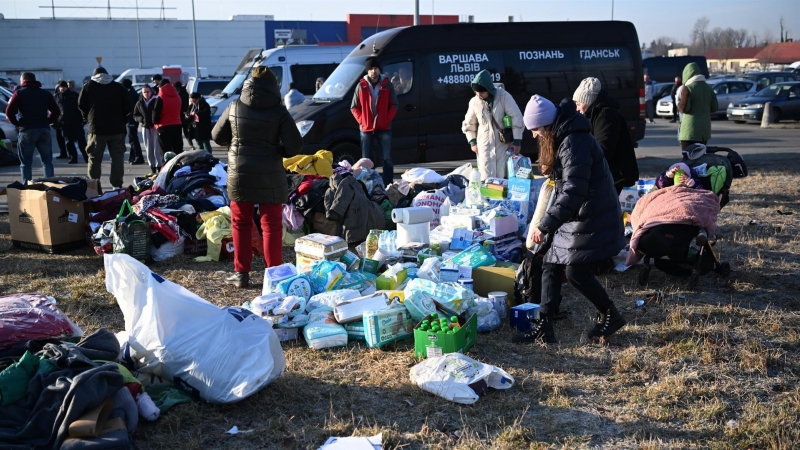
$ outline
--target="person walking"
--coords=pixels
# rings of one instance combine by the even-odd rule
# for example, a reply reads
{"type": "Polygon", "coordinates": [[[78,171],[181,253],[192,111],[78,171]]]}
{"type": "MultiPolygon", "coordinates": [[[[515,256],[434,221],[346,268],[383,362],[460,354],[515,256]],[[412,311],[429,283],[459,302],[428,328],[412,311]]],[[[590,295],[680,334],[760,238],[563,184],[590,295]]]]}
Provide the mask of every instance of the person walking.
{"type": "Polygon", "coordinates": [[[152,89],[148,84],[142,87],[142,95],[135,106],[133,114],[134,120],[142,125],[143,144],[147,157],[147,161],[150,167],[151,173],[158,173],[160,169],[164,164],[164,159],[161,151],[158,145],[158,135],[152,120],[155,103],[155,97],[152,89]]]}
{"type": "Polygon", "coordinates": [[[684,87],[680,95],[678,110],[683,114],[680,126],[679,139],[682,150],[693,144],[698,143],[706,144],[711,136],[711,113],[715,113],[718,109],[718,101],[713,89],[709,86],[696,63],[688,63],[683,72],[684,87]]]}
{"type": "Polygon", "coordinates": [[[67,82],[61,81],[58,85],[55,101],[59,107],[60,113],[59,120],[61,131],[66,142],[67,151],[70,158],[67,164],[78,164],[78,150],[83,155],[84,163],[88,163],[88,156],[86,152],[86,144],[83,127],[83,119],[78,104],[78,100],[79,96],[76,92],[69,90],[67,82]]]}
{"type": "Polygon", "coordinates": [[[465,135],[473,152],[477,155],[477,164],[483,181],[489,178],[505,178],[508,155],[507,150],[511,150],[515,155],[520,153],[523,128],[522,114],[512,96],[502,88],[495,87],[491,73],[487,70],[481,70],[472,81],[471,86],[476,95],[470,99],[467,112],[462,125],[462,131],[465,135]],[[509,115],[512,125],[506,129],[504,117],[509,115]]]}
{"type": "Polygon", "coordinates": [[[529,331],[512,337],[514,342],[530,342],[541,340],[549,344],[556,341],[550,315],[552,306],[561,298],[562,277],[565,272],[568,282],[593,304],[598,311],[598,320],[587,336],[593,341],[607,343],[610,336],[624,326],[626,322],[592,272],[594,263],[616,256],[625,245],[620,206],[612,177],[600,146],[591,134],[591,122],[577,111],[575,102],[565,98],[558,107],[545,98],[534,95],[527,104],[524,115],[524,124],[533,134],[539,145],[539,165],[541,172],[556,182],[556,198],[531,236],[537,245],[548,241],[549,247],[544,257],[542,280],[542,300],[540,314],[529,331]]]}
{"type": "Polygon", "coordinates": [[[183,134],[191,150],[195,150],[192,135],[192,124],[187,116],[190,108],[189,93],[180,81],[175,81],[173,85],[181,100],[181,118],[183,134]]]}
{"type": "Polygon", "coordinates": [[[297,90],[293,82],[289,84],[289,90],[284,97],[284,103],[287,109],[291,109],[292,107],[300,104],[305,101],[305,96],[301,92],[297,90]]]}
{"type": "Polygon", "coordinates": [[[672,102],[672,109],[673,117],[670,123],[674,123],[679,120],[678,115],[677,93],[682,84],[681,81],[681,77],[676,76],[674,81],[674,85],[672,86],[670,95],[672,102]]]}
{"type": "Polygon", "coordinates": [[[190,96],[190,108],[187,114],[191,129],[190,133],[194,139],[198,144],[198,149],[205,149],[208,153],[212,153],[210,142],[211,138],[211,115],[210,106],[201,94],[194,92],[190,96]]]}
{"type": "Polygon", "coordinates": [[[592,129],[592,134],[602,149],[611,173],[617,193],[621,193],[624,187],[635,185],[639,179],[639,172],[632,138],[626,121],[619,111],[620,104],[603,89],[599,79],[590,77],[581,81],[573,96],[578,111],[591,121],[592,129]]]}
{"type": "Polygon", "coordinates": [[[178,155],[183,152],[181,100],[173,85],[169,84],[169,80],[161,80],[153,112],[152,121],[158,133],[158,145],[163,155],[170,151],[178,155]]]}
{"type": "Polygon", "coordinates": [[[382,180],[387,187],[394,179],[391,146],[392,136],[391,123],[397,113],[398,101],[393,86],[388,78],[382,74],[381,65],[376,57],[368,57],[365,62],[366,75],[358,82],[351,105],[351,111],[360,127],[362,158],[372,159],[375,145],[381,150],[383,165],[382,180]]]}
{"type": "Polygon", "coordinates": [[[111,161],[110,184],[115,189],[123,187],[125,143],[126,126],[132,107],[128,94],[123,86],[115,81],[103,67],[98,67],[94,70],[92,78],[84,85],[79,96],[78,103],[84,119],[88,124],[89,137],[87,148],[89,156],[88,173],[89,179],[100,179],[104,154],[107,146],[111,161]]]}
{"type": "MultiPolygon", "coordinates": [[[[56,141],[60,151],[59,155],[53,159],[69,159],[70,157],[67,149],[64,135],[64,131],[60,120],[52,124],[52,128],[55,130],[56,141]]],[[[54,94],[54,98],[58,94],[59,90],[59,86],[64,80],[59,80],[55,87],[54,94]]]]}
{"type": "Polygon", "coordinates": [[[160,85],[163,78],[160,74],[154,74],[151,79],[153,90],[153,95],[156,96],[158,95],[160,85]]]}
{"type": "Polygon", "coordinates": [[[254,223],[254,207],[258,205],[263,236],[263,251],[266,267],[273,267],[283,263],[282,240],[282,204],[286,203],[289,192],[282,159],[294,156],[302,150],[303,140],[291,116],[281,101],[281,96],[276,77],[267,67],[260,66],[253,69],[253,76],[244,83],[239,99],[233,101],[222,113],[212,132],[212,137],[217,144],[228,148],[228,193],[231,200],[232,224],[232,235],[234,246],[234,273],[225,281],[240,288],[248,288],[252,259],[252,245],[251,234],[254,223]]]}
{"type": "Polygon", "coordinates": [[[655,124],[654,117],[654,99],[655,83],[651,81],[649,75],[645,74],[644,77],[644,90],[646,110],[647,123],[651,124],[655,124]]]}
{"type": "Polygon", "coordinates": [[[14,91],[8,102],[5,112],[8,121],[19,128],[17,150],[20,161],[20,171],[23,185],[32,179],[32,166],[34,151],[38,151],[42,164],[44,177],[54,177],[54,169],[52,161],[52,148],[50,126],[58,121],[60,114],[60,110],[52,94],[42,89],[40,82],[36,81],[35,74],[28,72],[23,72],[20,78],[20,84],[14,91]]]}
{"type": "MultiPolygon", "coordinates": [[[[128,118],[126,125],[127,134],[130,147],[130,152],[128,162],[133,165],[137,165],[144,164],[144,161],[141,147],[138,136],[138,124],[133,117],[132,111],[128,118]]],[[[135,106],[139,99],[139,95],[132,86],[132,81],[128,78],[124,78],[121,83],[125,89],[131,105],[135,106]]]]}

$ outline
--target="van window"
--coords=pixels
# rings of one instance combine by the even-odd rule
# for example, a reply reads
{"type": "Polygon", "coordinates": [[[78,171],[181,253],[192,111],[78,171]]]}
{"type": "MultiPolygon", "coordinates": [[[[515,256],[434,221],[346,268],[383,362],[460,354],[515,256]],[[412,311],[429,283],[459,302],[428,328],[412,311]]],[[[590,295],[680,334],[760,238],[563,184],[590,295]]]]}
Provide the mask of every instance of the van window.
{"type": "Polygon", "coordinates": [[[327,64],[295,64],[290,67],[292,78],[292,82],[295,88],[305,95],[310,96],[316,92],[316,88],[315,84],[318,77],[327,78],[336,68],[339,64],[333,63],[327,64]]]}
{"type": "Polygon", "coordinates": [[[384,67],[385,75],[389,78],[392,83],[397,96],[408,93],[412,87],[413,79],[413,63],[408,61],[394,64],[390,64],[384,67]]]}
{"type": "Polygon", "coordinates": [[[471,88],[471,83],[477,73],[485,69],[492,73],[494,82],[500,82],[504,67],[502,51],[485,51],[480,50],[467,53],[432,53],[429,58],[431,77],[435,99],[462,99],[472,97],[474,93],[471,88]]]}
{"type": "Polygon", "coordinates": [[[228,83],[225,81],[208,81],[203,80],[199,81],[195,81],[196,88],[193,86],[192,88],[201,95],[206,96],[217,90],[224,89],[228,83]]]}
{"type": "Polygon", "coordinates": [[[322,87],[314,94],[314,98],[319,99],[324,99],[339,100],[343,98],[361,75],[365,73],[365,64],[366,56],[359,56],[357,57],[348,57],[337,67],[325,81],[322,87]]]}
{"type": "Polygon", "coordinates": [[[272,71],[275,76],[277,80],[277,85],[279,89],[281,88],[282,84],[283,73],[283,69],[282,66],[269,66],[269,69],[272,71]]]}

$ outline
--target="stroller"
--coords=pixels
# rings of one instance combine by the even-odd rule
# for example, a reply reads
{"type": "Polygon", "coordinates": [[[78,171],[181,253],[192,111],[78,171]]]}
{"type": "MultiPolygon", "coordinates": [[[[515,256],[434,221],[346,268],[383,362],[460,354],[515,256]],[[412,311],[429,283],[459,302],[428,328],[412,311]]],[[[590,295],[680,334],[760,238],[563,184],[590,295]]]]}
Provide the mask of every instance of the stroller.
{"type": "MultiPolygon", "coordinates": [[[[712,271],[723,277],[729,276],[731,268],[729,263],[720,261],[713,249],[715,242],[700,233],[700,228],[692,225],[676,224],[672,225],[668,224],[654,227],[647,230],[640,237],[637,250],[645,255],[643,261],[645,266],[639,275],[639,285],[647,285],[652,266],[670,275],[681,277],[689,277],[688,282],[689,288],[694,289],[699,281],[699,277],[712,271]]],[[[683,163],[693,169],[704,164],[709,168],[720,165],[727,171],[723,186],[714,193],[720,196],[720,209],[729,202],[729,192],[733,179],[747,177],[747,168],[741,156],[731,149],[720,147],[706,147],[695,143],[684,151],[683,163]],[[726,153],[727,157],[721,156],[716,153],[726,153]]],[[[705,186],[712,186],[711,177],[701,177],[700,181],[705,186]]]]}

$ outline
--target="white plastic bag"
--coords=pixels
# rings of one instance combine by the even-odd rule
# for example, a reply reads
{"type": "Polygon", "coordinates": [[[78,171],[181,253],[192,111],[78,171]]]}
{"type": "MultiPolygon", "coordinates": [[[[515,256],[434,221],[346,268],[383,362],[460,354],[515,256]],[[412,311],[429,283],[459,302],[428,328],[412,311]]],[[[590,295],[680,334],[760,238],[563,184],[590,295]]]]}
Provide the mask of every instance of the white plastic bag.
{"type": "Polygon", "coordinates": [[[268,323],[246,309],[231,307],[222,309],[206,301],[184,288],[163,278],[128,255],[122,254],[104,255],[107,290],[115,297],[124,315],[130,356],[139,366],[138,371],[154,374],[171,380],[183,388],[194,392],[210,403],[229,403],[241,400],[254,394],[281,375],[285,369],[285,358],[277,336],[268,323]]]}
{"type": "Polygon", "coordinates": [[[471,163],[467,163],[461,166],[460,166],[445,176],[446,177],[448,177],[452,175],[460,175],[466,177],[464,178],[469,178],[469,176],[472,172],[472,165],[471,163]]]}
{"type": "Polygon", "coordinates": [[[185,240],[184,236],[179,236],[179,240],[174,243],[168,241],[162,244],[159,248],[155,248],[155,246],[151,245],[151,256],[154,262],[159,262],[183,254],[185,249],[185,240]]]}
{"type": "Polygon", "coordinates": [[[445,181],[445,178],[433,170],[425,168],[412,168],[403,173],[401,177],[404,181],[411,183],[420,183],[437,184],[445,181]]]}
{"type": "Polygon", "coordinates": [[[410,373],[410,380],[424,390],[453,402],[465,404],[473,404],[484,394],[489,387],[496,389],[510,389],[514,383],[513,377],[503,370],[496,367],[478,362],[460,353],[451,353],[441,356],[427,359],[411,368],[410,373]]]}

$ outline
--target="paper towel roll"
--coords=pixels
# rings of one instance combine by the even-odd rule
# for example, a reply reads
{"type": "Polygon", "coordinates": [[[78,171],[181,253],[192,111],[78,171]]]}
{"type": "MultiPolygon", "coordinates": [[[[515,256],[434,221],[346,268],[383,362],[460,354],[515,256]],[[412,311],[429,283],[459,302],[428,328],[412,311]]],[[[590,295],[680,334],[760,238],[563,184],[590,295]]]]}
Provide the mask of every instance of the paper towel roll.
{"type": "Polygon", "coordinates": [[[417,224],[422,223],[429,222],[433,221],[434,217],[434,213],[432,208],[428,207],[412,207],[408,208],[403,208],[402,211],[403,218],[402,223],[407,224],[417,224]]]}
{"type": "Polygon", "coordinates": [[[402,223],[403,221],[403,208],[398,208],[400,209],[396,209],[392,210],[392,214],[391,217],[393,222],[396,223],[402,223]]]}

